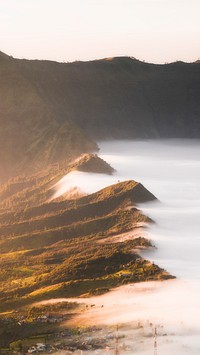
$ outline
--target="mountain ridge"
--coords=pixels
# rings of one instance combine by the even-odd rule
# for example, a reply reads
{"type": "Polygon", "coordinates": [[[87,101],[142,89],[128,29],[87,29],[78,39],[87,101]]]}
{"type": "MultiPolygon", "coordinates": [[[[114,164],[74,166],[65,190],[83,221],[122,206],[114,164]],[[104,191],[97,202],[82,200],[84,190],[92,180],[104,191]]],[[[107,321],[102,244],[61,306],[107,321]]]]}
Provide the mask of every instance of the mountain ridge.
{"type": "Polygon", "coordinates": [[[95,141],[106,139],[187,138],[200,138],[200,68],[199,63],[190,63],[178,62],[166,64],[151,64],[129,57],[107,58],[85,62],[60,63],[51,61],[37,60],[16,59],[0,52],[0,73],[1,77],[0,90],[0,180],[24,173],[29,174],[49,164],[66,159],[75,158],[82,153],[90,153],[98,149],[95,141]]]}
{"type": "Polygon", "coordinates": [[[176,63],[192,64],[200,62],[199,58],[196,60],[188,62],[189,61],[180,60],[176,60],[168,62],[160,63],[156,63],[146,60],[139,59],[133,56],[129,55],[119,55],[108,57],[103,57],[92,59],[83,60],[79,59],[72,60],[70,61],[66,60],[58,61],[60,60],[48,59],[29,58],[21,57],[16,57],[5,52],[0,50],[0,56],[11,59],[29,61],[51,62],[63,64],[80,63],[84,63],[102,61],[110,61],[120,59],[128,59],[142,63],[149,65],[158,65],[162,66],[169,65],[176,63]]]}

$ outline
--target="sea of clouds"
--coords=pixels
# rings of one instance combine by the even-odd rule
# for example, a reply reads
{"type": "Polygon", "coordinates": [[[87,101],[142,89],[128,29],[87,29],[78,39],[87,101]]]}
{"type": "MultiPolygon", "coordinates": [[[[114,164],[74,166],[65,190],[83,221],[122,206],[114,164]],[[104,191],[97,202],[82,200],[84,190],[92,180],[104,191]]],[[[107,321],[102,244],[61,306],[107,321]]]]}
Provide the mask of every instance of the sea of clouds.
{"type": "MultiPolygon", "coordinates": [[[[144,355],[152,353],[153,343],[152,337],[148,337],[148,333],[153,334],[154,325],[158,327],[158,338],[159,354],[165,355],[170,353],[179,355],[192,354],[200,354],[200,140],[170,140],[156,141],[149,140],[145,141],[122,141],[100,142],[100,156],[118,171],[112,176],[75,172],[68,174],[58,185],[57,194],[61,194],[69,188],[76,186],[86,193],[91,193],[111,184],[130,179],[139,181],[157,197],[159,201],[140,205],[139,208],[156,222],[148,227],[148,236],[156,246],[155,250],[144,251],[143,256],[164,268],[177,277],[176,280],[161,282],[146,283],[121,287],[108,294],[96,298],[91,301],[96,304],[96,308],[89,310],[87,316],[81,316],[79,320],[89,324],[128,324],[125,341],[136,350],[132,353],[144,355]],[[136,331],[134,327],[135,322],[141,322],[143,326],[141,334],[135,338],[136,331]],[[149,327],[149,323],[153,323],[153,328],[149,327]],[[101,303],[104,307],[100,308],[101,303]]],[[[129,351],[121,349],[121,354],[125,354],[129,351]]]]}

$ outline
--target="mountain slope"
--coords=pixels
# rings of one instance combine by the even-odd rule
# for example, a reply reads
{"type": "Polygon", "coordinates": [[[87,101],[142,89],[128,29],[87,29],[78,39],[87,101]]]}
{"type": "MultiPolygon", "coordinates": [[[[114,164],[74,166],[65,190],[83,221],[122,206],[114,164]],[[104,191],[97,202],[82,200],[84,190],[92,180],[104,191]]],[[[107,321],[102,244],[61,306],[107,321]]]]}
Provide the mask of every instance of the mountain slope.
{"type": "Polygon", "coordinates": [[[14,59],[0,52],[0,168],[0,179],[21,173],[36,170],[46,164],[76,156],[84,152],[90,152],[98,149],[92,139],[133,138],[200,137],[200,63],[189,64],[180,62],[164,65],[155,65],[142,62],[132,58],[125,57],[99,60],[88,62],[60,63],[45,61],[33,61],[14,59]]]}
{"type": "Polygon", "coordinates": [[[20,69],[17,61],[9,57],[0,54],[0,75],[1,79],[0,84],[0,177],[1,181],[10,176],[25,173],[31,173],[34,171],[42,169],[45,165],[51,164],[64,159],[68,160],[77,156],[83,152],[89,152],[97,150],[97,146],[80,127],[73,123],[67,118],[60,123],[54,111],[37,91],[35,87],[30,80],[26,79],[20,69]]]}
{"type": "Polygon", "coordinates": [[[22,248],[38,248],[56,243],[61,240],[88,236],[86,235],[108,232],[112,234],[118,225],[118,230],[130,229],[130,224],[141,222],[148,220],[139,210],[133,208],[129,210],[121,212],[126,207],[141,202],[151,201],[156,199],[144,186],[134,181],[127,181],[112,185],[107,187],[97,192],[79,199],[56,202],[50,202],[36,207],[23,210],[19,212],[15,210],[10,215],[7,221],[7,212],[0,215],[1,226],[0,235],[0,246],[1,252],[6,252],[19,250],[22,248]]]}
{"type": "Polygon", "coordinates": [[[147,137],[184,137],[200,135],[200,125],[199,121],[200,109],[199,99],[200,95],[200,66],[197,62],[189,64],[180,62],[164,65],[155,65],[144,63],[134,59],[123,57],[110,60],[101,60],[89,62],[79,62],[64,64],[34,61],[19,61],[20,67],[28,81],[33,83],[46,102],[53,107],[61,121],[65,120],[66,111],[72,121],[79,125],[94,137],[100,138],[147,137]]]}
{"type": "Polygon", "coordinates": [[[157,199],[145,187],[134,181],[126,181],[105,188],[93,194],[71,201],[52,202],[28,209],[22,210],[17,209],[10,213],[8,221],[6,214],[1,215],[0,252],[0,299],[1,303],[0,312],[15,307],[41,299],[47,299],[53,297],[78,296],[88,292],[106,292],[109,288],[130,282],[138,282],[148,280],[168,279],[172,277],[162,269],[139,256],[138,249],[151,246],[150,242],[142,236],[142,230],[151,220],[135,207],[136,202],[152,201],[157,199]],[[127,238],[122,239],[125,232],[127,232],[127,238]]]}

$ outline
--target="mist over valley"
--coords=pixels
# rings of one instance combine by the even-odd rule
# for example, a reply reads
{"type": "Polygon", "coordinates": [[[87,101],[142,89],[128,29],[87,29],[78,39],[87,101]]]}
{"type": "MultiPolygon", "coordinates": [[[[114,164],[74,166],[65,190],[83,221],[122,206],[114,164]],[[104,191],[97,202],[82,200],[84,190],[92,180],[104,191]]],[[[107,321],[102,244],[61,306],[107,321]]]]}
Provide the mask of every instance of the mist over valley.
{"type": "Polygon", "coordinates": [[[113,353],[119,350],[121,354],[147,354],[153,350],[156,327],[159,350],[163,354],[198,354],[200,349],[198,338],[200,313],[199,303],[200,279],[199,275],[200,229],[200,142],[200,100],[200,61],[192,63],[176,62],[163,65],[148,64],[131,57],[108,58],[87,62],[61,63],[46,61],[16,59],[0,52],[0,218],[0,350],[13,352],[44,351],[95,354],[113,353]],[[116,345],[116,327],[118,323],[120,344],[116,345]]]}

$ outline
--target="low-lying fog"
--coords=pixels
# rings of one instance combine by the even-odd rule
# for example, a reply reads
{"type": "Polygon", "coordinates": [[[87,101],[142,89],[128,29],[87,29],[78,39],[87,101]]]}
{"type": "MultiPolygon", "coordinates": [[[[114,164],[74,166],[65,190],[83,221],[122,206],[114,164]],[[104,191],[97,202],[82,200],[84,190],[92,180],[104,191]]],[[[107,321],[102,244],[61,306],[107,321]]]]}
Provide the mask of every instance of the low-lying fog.
{"type": "MultiPolygon", "coordinates": [[[[160,201],[141,205],[140,208],[157,223],[148,227],[148,236],[158,248],[152,251],[145,252],[143,256],[153,261],[177,277],[177,280],[155,283],[149,283],[125,286],[105,295],[92,300],[98,306],[82,316],[82,321],[95,324],[110,324],[140,321],[146,326],[146,332],[154,331],[147,327],[148,321],[159,326],[163,324],[164,328],[158,328],[158,340],[159,354],[167,355],[170,350],[172,354],[200,354],[200,205],[200,141],[192,140],[169,140],[167,141],[117,141],[100,143],[100,156],[116,169],[117,173],[112,177],[98,174],[74,173],[64,179],[65,188],[71,184],[79,187],[86,192],[93,192],[110,184],[129,179],[134,179],[144,184],[160,201]],[[105,305],[102,309],[97,307],[101,304],[105,305]]],[[[134,339],[134,330],[130,329],[127,333],[127,343],[132,338],[137,349],[135,353],[144,355],[153,353],[153,339],[147,337],[134,339]]],[[[127,353],[122,350],[122,355],[127,353]]]]}

